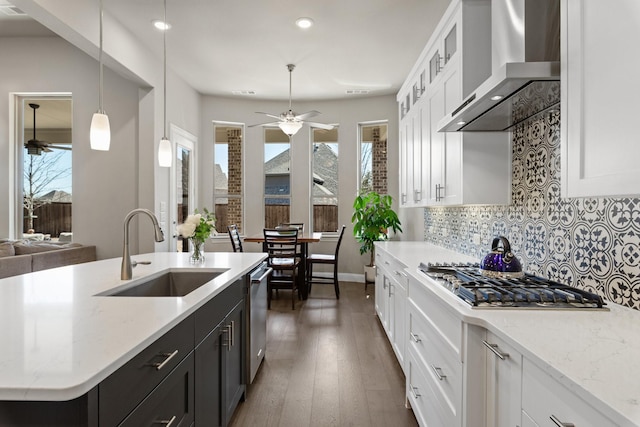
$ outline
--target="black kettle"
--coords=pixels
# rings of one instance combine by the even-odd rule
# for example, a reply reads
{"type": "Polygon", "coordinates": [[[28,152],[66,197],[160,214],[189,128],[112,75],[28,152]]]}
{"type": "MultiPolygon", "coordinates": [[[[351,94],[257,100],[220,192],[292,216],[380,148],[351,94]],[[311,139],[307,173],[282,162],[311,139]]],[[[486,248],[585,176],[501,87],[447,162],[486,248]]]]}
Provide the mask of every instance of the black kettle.
{"type": "Polygon", "coordinates": [[[518,278],[524,276],[521,263],[512,252],[510,244],[506,237],[501,236],[493,239],[491,252],[484,257],[480,264],[480,272],[485,276],[495,278],[518,278]]]}

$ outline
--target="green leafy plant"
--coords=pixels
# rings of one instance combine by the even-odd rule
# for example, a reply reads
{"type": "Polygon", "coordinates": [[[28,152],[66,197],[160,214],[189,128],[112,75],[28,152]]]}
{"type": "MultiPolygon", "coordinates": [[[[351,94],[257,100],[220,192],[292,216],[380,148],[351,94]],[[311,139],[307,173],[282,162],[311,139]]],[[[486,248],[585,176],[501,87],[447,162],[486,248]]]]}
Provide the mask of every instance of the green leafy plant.
{"type": "Polygon", "coordinates": [[[396,213],[392,208],[393,197],[386,195],[381,195],[373,191],[371,191],[363,195],[358,195],[355,199],[353,204],[354,212],[351,220],[354,226],[353,233],[357,241],[361,244],[359,253],[364,254],[370,252],[370,266],[374,266],[374,242],[388,239],[388,232],[390,228],[395,232],[402,232],[401,224],[396,213]]]}
{"type": "Polygon", "coordinates": [[[189,238],[199,242],[204,242],[212,233],[216,232],[215,223],[216,219],[214,213],[209,211],[205,207],[202,214],[196,209],[193,214],[188,216],[184,223],[177,226],[176,229],[177,233],[185,238],[189,238]]]}

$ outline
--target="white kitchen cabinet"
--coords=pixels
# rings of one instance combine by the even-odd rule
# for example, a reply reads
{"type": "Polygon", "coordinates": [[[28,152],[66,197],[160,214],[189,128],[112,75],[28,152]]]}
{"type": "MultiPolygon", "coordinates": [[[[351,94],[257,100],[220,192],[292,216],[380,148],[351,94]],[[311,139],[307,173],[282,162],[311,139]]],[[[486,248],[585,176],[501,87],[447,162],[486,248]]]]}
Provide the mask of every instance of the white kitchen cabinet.
{"type": "Polygon", "coordinates": [[[463,362],[462,358],[463,338],[463,322],[439,303],[424,285],[414,279],[408,281],[407,298],[407,331],[408,335],[406,372],[407,376],[407,397],[413,408],[420,425],[427,426],[462,426],[463,394],[463,362]]]}
{"type": "Polygon", "coordinates": [[[640,91],[640,56],[630,53],[629,48],[636,45],[640,37],[640,3],[636,0],[622,0],[615,2],[615,8],[607,0],[566,0],[561,2],[561,101],[562,193],[563,197],[578,197],[632,195],[640,195],[640,147],[637,143],[637,95],[640,91]]]}
{"type": "Polygon", "coordinates": [[[483,342],[486,354],[486,394],[487,398],[486,413],[486,426],[503,427],[512,427],[521,425],[522,376],[522,355],[502,339],[488,331],[483,342]]]}
{"type": "Polygon", "coordinates": [[[465,0],[452,3],[401,90],[398,99],[401,106],[406,104],[405,93],[417,87],[415,81],[420,81],[425,73],[425,90],[401,122],[400,131],[401,150],[400,173],[402,182],[400,191],[403,207],[472,204],[508,204],[510,195],[511,170],[510,134],[505,132],[467,133],[448,133],[438,132],[438,122],[459,107],[465,97],[490,75],[490,2],[479,0],[469,1],[465,0]]]}
{"type": "Polygon", "coordinates": [[[406,288],[407,276],[403,269],[407,268],[395,258],[381,250],[376,251],[376,310],[398,360],[404,372],[405,366],[406,328],[406,288]],[[378,286],[379,282],[383,286],[378,286]]]}
{"type": "Polygon", "coordinates": [[[617,425],[555,380],[548,374],[526,358],[523,360],[522,379],[522,412],[523,426],[556,426],[560,427],[573,425],[577,427],[612,427],[617,425]]]}

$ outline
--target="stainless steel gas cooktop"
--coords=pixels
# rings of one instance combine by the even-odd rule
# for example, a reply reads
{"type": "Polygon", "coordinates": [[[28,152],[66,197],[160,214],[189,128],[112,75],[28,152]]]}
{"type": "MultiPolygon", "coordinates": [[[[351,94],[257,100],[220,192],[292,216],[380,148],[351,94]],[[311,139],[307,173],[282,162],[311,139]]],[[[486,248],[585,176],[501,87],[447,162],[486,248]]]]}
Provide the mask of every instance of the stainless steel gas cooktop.
{"type": "Polygon", "coordinates": [[[421,263],[418,268],[423,273],[454,293],[474,308],[510,308],[559,309],[607,309],[605,301],[599,295],[538,276],[527,274],[520,278],[489,278],[481,274],[478,264],[427,264],[421,263]]]}

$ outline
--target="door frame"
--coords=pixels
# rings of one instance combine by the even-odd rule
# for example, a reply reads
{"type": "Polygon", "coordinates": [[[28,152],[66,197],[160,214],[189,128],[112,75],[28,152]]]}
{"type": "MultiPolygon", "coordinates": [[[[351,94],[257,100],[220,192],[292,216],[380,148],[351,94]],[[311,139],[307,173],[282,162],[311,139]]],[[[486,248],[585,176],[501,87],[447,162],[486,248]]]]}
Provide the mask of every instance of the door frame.
{"type": "Polygon", "coordinates": [[[176,210],[177,202],[176,188],[177,184],[176,174],[177,170],[177,157],[178,149],[184,148],[190,151],[191,155],[189,161],[189,197],[191,214],[197,205],[197,170],[197,137],[189,132],[173,124],[170,123],[169,136],[172,146],[172,162],[170,174],[169,220],[171,225],[169,252],[177,251],[177,235],[175,231],[177,223],[177,214],[176,210]]]}

